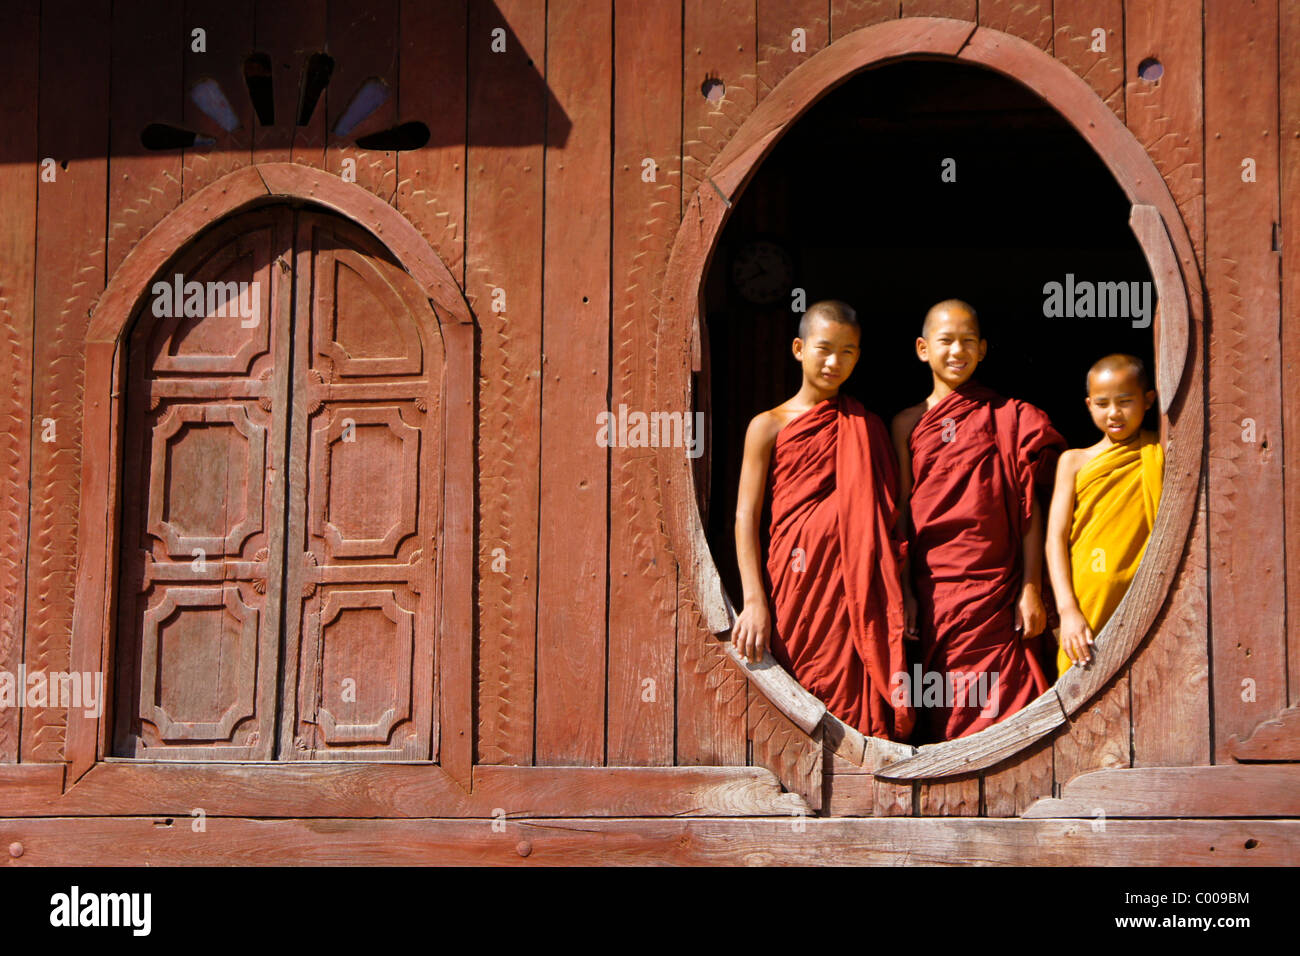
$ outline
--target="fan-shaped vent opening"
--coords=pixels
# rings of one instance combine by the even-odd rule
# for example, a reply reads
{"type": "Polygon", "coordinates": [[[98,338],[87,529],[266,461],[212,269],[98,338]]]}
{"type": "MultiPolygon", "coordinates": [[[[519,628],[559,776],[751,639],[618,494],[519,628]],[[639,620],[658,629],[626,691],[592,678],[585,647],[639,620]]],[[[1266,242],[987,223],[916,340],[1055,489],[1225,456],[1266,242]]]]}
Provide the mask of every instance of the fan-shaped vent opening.
{"type": "Polygon", "coordinates": [[[297,122],[298,127],[308,125],[322,93],[327,87],[334,68],[334,59],[325,53],[316,53],[311,56],[305,69],[301,91],[297,122]]]}
{"type": "Polygon", "coordinates": [[[246,59],[244,65],[245,82],[260,125],[267,127],[274,125],[275,119],[272,80],[272,66],[270,57],[264,53],[252,53],[246,59]]]}
{"type": "Polygon", "coordinates": [[[346,136],[379,108],[387,99],[389,95],[388,87],[381,79],[373,77],[364,81],[353,96],[343,114],[337,122],[333,131],[336,136],[346,136]]]}
{"type": "Polygon", "coordinates": [[[204,114],[210,118],[222,129],[229,132],[239,127],[240,121],[216,79],[207,78],[195,83],[190,89],[190,98],[204,114]]]}

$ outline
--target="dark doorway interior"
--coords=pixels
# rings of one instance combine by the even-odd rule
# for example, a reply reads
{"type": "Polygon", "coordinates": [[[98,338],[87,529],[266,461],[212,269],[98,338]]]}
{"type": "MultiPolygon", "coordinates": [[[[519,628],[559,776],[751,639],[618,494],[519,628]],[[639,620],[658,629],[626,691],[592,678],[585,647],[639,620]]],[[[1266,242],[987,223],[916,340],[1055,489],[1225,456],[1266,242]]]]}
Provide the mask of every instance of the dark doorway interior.
{"type": "MultiPolygon", "coordinates": [[[[1066,277],[1097,282],[1151,281],[1145,258],[1128,225],[1129,202],[1101,160],[1064,119],[1029,90],[986,69],[942,62],[904,61],[860,74],[832,92],[796,123],[758,170],[731,214],[706,278],[707,398],[712,417],[705,520],[714,557],[733,601],[741,597],[734,550],[734,511],[745,429],[752,416],[793,396],[801,379],[789,346],[798,329],[790,289],[804,288],[808,304],[822,298],[843,298],[857,309],[864,333],[862,358],[845,389],[886,420],[929,393],[929,371],[916,358],[913,344],[928,306],[953,296],[976,306],[990,350],[976,377],[989,387],[1043,407],[1073,448],[1098,440],[1083,403],[1086,369],[1103,354],[1126,350],[1143,358],[1152,372],[1153,335],[1121,318],[1045,318],[1043,285],[1066,277]],[[955,160],[955,182],[942,180],[945,159],[955,160]]],[[[1157,427],[1154,409],[1146,427],[1157,427]]]]}

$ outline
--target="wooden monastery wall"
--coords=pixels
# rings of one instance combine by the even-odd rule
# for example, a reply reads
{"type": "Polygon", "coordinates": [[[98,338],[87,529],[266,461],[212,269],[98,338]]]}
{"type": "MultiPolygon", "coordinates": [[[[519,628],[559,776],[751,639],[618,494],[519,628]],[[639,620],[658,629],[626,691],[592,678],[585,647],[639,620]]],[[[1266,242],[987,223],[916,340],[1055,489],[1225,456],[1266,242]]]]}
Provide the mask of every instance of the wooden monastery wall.
{"type": "MultiPolygon", "coordinates": [[[[177,206],[224,175],[249,163],[290,161],[332,172],[354,158],[360,184],[412,222],[461,284],[478,324],[474,750],[477,764],[531,766],[765,766],[814,810],[852,816],[1016,816],[1087,771],[1231,764],[1235,747],[1300,699],[1300,347],[1292,332],[1300,291],[1300,0],[908,0],[466,1],[377,0],[361,4],[318,0],[46,1],[0,12],[7,152],[0,170],[0,330],[8,374],[0,396],[0,670],[67,668],[76,569],[85,337],[90,309],[133,245],[177,206]],[[665,496],[653,449],[601,448],[594,441],[596,413],[651,393],[659,356],[658,310],[668,258],[683,212],[713,161],[749,115],[799,63],[856,30],[903,16],[954,17],[1013,34],[1054,56],[1083,78],[1144,146],[1168,184],[1190,233],[1205,286],[1206,336],[1189,344],[1208,378],[1207,451],[1192,532],[1156,628],[1126,668],[1066,724],[1013,758],[978,774],[931,783],[888,783],[833,754],[763,697],[708,629],[664,528],[665,496]],[[338,66],[310,126],[256,124],[243,87],[241,58],[254,48],[271,54],[278,117],[294,116],[299,72],[308,53],[328,48],[338,66]],[[358,135],[416,119],[431,128],[430,145],[413,152],[365,151],[328,134],[358,83],[379,76],[393,93],[358,135]],[[219,79],[243,125],[227,135],[199,113],[184,91],[202,75],[219,79]],[[219,138],[217,148],[145,152],[138,135],[149,122],[167,122],[219,138]],[[1140,79],[1137,66],[1152,57],[1165,68],[1159,83],[1140,79]],[[207,29],[207,53],[190,52],[189,30],[207,29]],[[40,182],[38,160],[55,159],[56,181],[40,182]],[[791,51],[793,28],[806,30],[807,53],[791,51]],[[725,84],[718,102],[703,95],[708,78],[725,84]],[[1095,29],[1105,30],[1105,52],[1090,49],[1095,29]],[[496,28],[505,30],[505,52],[490,49],[496,28]]],[[[53,707],[0,711],[0,764],[61,762],[67,714],[53,707]]]]}

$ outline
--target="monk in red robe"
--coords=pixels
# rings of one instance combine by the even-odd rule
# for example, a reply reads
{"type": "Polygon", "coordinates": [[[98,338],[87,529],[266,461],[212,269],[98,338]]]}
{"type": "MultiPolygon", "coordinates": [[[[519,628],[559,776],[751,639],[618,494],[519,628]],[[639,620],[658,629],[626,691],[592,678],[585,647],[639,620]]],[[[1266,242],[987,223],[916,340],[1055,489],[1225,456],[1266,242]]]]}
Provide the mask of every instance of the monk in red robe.
{"type": "Polygon", "coordinates": [[[968,735],[1009,717],[1044,692],[1049,684],[1038,656],[1037,638],[1048,622],[1041,587],[1045,523],[1040,497],[1048,501],[1057,457],[1066,445],[1044,412],[1026,402],[1004,398],[971,380],[987,349],[973,308],[957,300],[947,300],[931,308],[917,344],[917,356],[931,367],[934,388],[928,399],[896,416],[891,431],[900,462],[901,493],[908,496],[907,519],[911,526],[905,598],[909,629],[919,632],[923,662],[911,675],[910,700],[921,709],[929,740],[946,740],[968,735]]]}
{"type": "Polygon", "coordinates": [[[792,349],[804,372],[801,388],[791,400],[754,418],[748,429],[739,490],[736,529],[738,563],[744,591],[744,605],[731,634],[737,650],[750,661],[760,660],[766,650],[837,717],[868,736],[906,741],[915,720],[910,704],[895,692],[906,676],[903,594],[900,574],[903,542],[897,531],[897,471],[885,424],[853,398],[838,393],[858,359],[860,330],[854,311],[842,302],[826,301],[808,308],[792,349]],[[770,511],[766,561],[761,563],[759,532],[764,503],[770,511]]]}

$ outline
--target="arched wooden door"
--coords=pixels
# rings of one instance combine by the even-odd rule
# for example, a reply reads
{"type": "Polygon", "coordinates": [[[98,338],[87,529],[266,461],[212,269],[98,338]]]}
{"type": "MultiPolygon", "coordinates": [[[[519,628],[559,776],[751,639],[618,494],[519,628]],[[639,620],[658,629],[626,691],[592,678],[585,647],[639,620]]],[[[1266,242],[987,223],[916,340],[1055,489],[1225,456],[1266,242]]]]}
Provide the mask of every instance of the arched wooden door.
{"type": "Polygon", "coordinates": [[[158,759],[285,760],[437,760],[438,551],[443,487],[442,394],[444,351],[437,316],[414,281],[372,236],[339,216],[276,205],[235,217],[199,238],[155,284],[136,320],[128,343],[116,660],[114,754],[158,759]],[[222,292],[243,294],[223,305],[222,292]]]}

